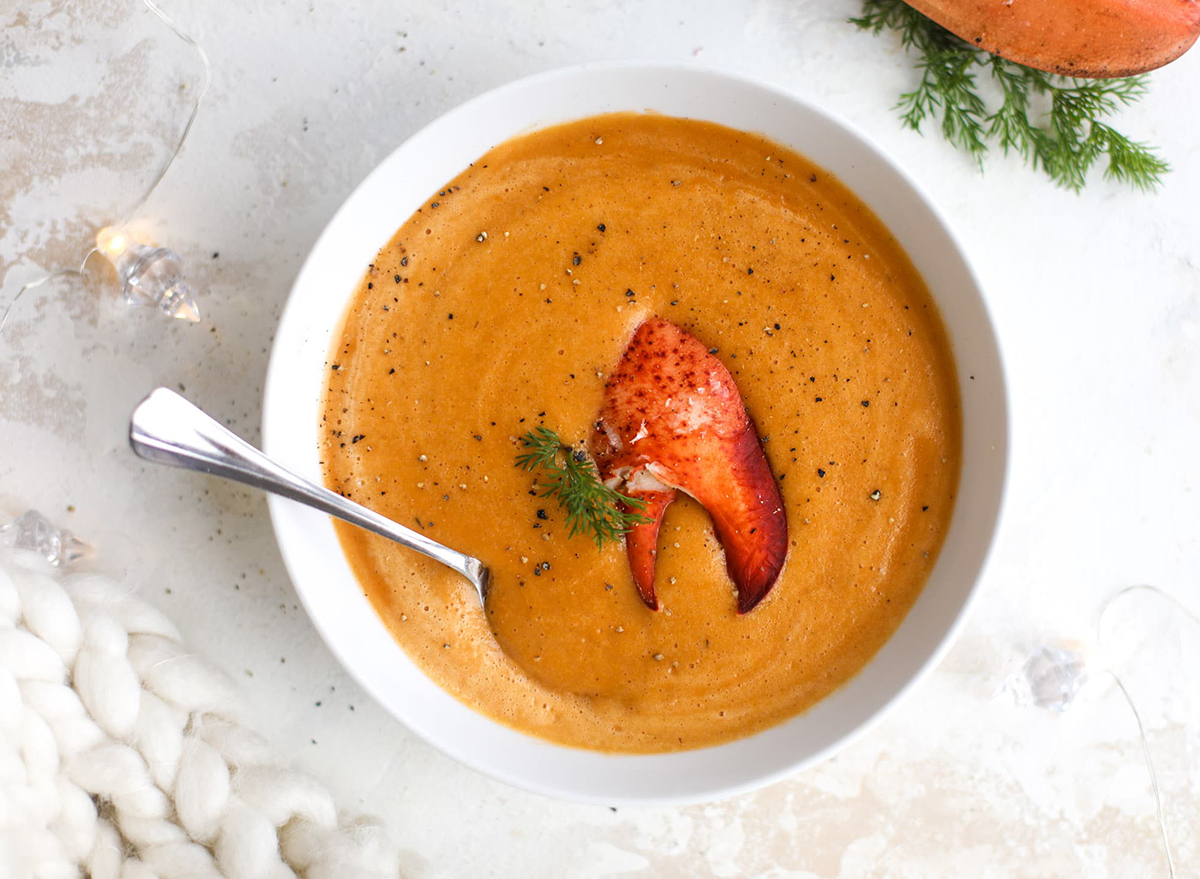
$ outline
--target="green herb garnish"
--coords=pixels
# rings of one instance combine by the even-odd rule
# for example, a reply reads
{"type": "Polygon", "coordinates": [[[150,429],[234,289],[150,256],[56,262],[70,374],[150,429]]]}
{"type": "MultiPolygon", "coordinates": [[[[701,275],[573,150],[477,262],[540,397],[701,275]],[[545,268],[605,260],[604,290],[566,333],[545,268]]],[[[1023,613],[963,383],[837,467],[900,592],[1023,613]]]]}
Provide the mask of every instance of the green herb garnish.
{"type": "Polygon", "coordinates": [[[1100,81],[1066,77],[1017,64],[970,45],[901,0],[863,0],[862,16],[850,19],[854,25],[878,35],[885,30],[898,31],[904,49],[917,53],[922,79],[914,90],[902,94],[897,105],[905,126],[919,132],[924,121],[941,116],[941,131],[946,140],[969,153],[981,166],[990,141],[997,142],[1005,154],[1016,152],[1035,169],[1041,168],[1056,184],[1077,192],[1085,185],[1088,172],[1102,155],[1108,159],[1103,176],[1144,191],[1158,187],[1169,167],[1148,145],[1133,141],[1100,120],[1139,99],[1147,91],[1146,75],[1100,81]],[[990,75],[999,91],[999,106],[980,95],[976,78],[982,69],[990,75]]]}
{"type": "Polygon", "coordinates": [[[526,471],[542,470],[546,476],[538,483],[542,489],[540,497],[555,498],[566,511],[570,537],[580,533],[589,533],[601,549],[606,541],[615,541],[638,524],[650,523],[650,519],[639,512],[645,508],[644,501],[623,495],[602,482],[595,466],[584,452],[564,444],[555,431],[543,426],[525,434],[520,440],[527,451],[517,456],[516,465],[526,471]]]}

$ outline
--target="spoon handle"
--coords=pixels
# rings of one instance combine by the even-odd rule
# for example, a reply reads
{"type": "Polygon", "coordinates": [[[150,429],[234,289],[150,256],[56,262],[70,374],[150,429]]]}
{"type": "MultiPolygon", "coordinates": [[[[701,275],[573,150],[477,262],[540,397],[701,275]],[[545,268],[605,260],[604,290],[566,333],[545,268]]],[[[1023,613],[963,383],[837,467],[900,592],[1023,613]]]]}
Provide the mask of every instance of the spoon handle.
{"type": "Polygon", "coordinates": [[[184,398],[167,388],[157,388],[138,405],[131,416],[129,438],[134,452],[149,461],[206,473],[239,482],[301,503],[385,537],[425,555],[464,575],[476,588],[482,601],[486,599],[489,577],[488,569],[477,559],[449,548],[289,471],[217,422],[184,398]]]}

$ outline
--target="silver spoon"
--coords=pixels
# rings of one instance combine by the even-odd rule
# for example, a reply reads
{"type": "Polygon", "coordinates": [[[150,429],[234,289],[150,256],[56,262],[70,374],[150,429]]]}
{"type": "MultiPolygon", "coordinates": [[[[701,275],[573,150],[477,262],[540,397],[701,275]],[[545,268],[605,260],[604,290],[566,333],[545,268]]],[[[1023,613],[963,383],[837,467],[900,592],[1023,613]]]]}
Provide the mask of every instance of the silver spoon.
{"type": "Polygon", "coordinates": [[[489,569],[479,560],[449,548],[289,471],[237,436],[178,394],[166,388],[157,388],[135,408],[131,416],[129,438],[134,452],[146,460],[210,474],[245,484],[301,503],[380,535],[423,554],[464,575],[475,587],[482,603],[486,602],[490,581],[489,569]]]}

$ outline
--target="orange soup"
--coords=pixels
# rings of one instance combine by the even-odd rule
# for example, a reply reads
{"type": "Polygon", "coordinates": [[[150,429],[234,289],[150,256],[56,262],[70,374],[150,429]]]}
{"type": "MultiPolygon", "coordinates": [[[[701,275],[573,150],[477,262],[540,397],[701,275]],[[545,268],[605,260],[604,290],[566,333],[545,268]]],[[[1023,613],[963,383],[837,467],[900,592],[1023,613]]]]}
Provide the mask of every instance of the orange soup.
{"type": "Polygon", "coordinates": [[[752,734],[806,710],[862,669],[901,622],[931,571],[951,518],[961,459],[961,420],[956,373],[948,338],[923,281],[888,229],[845,185],[803,156],[759,136],[712,124],[648,114],[612,114],[536,131],[493,148],[426,201],[378,254],[351,301],[329,361],[321,427],[323,468],[330,488],[487,563],[494,583],[486,612],[462,577],[396,544],[339,522],[340,542],[361,585],[398,643],[427,674],[461,701],[505,724],[555,742],[605,751],[660,752],[712,745],[752,734]],[[669,507],[659,538],[655,581],[660,609],[652,612],[638,597],[621,540],[598,547],[586,533],[569,538],[561,508],[534,490],[534,476],[513,466],[524,432],[543,424],[572,444],[586,439],[600,408],[606,381],[638,325],[652,316],[670,320],[710,346],[735,379],[783,498],[789,529],[787,559],[772,592],[751,612],[738,615],[723,555],[704,507],[686,498],[669,507]]]}

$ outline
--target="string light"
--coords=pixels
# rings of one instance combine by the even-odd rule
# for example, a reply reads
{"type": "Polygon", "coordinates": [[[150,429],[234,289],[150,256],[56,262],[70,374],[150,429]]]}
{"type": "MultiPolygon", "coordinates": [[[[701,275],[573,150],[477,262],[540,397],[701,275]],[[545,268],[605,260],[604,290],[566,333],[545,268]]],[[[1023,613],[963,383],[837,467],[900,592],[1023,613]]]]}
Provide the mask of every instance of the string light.
{"type": "Polygon", "coordinates": [[[190,133],[211,81],[211,65],[202,47],[151,0],[141,0],[146,8],[157,17],[179,38],[194,50],[203,67],[203,83],[176,146],[141,199],[125,219],[115,227],[106,227],[97,232],[95,246],[86,253],[77,269],[60,269],[22,286],[0,316],[0,334],[4,329],[13,308],[27,292],[62,277],[85,277],[89,261],[98,254],[108,259],[117,273],[123,299],[128,305],[156,307],[168,316],[193,323],[201,319],[194,295],[183,277],[181,258],[174,251],[139,241],[128,229],[129,222],[145,207],[181,151],[190,133]]]}
{"type": "Polygon", "coordinates": [[[57,528],[42,514],[35,510],[29,510],[10,523],[0,526],[0,544],[20,550],[35,552],[56,567],[67,566],[91,557],[94,553],[94,547],[66,530],[57,528]]]}
{"type": "Polygon", "coordinates": [[[125,303],[133,305],[156,306],[169,316],[195,323],[201,318],[193,295],[182,274],[181,259],[173,251],[160,247],[152,247],[136,242],[127,230],[106,227],[97,234],[96,249],[111,262],[117,273],[125,303]]]}
{"type": "Polygon", "coordinates": [[[1176,871],[1165,819],[1160,785],[1141,714],[1130,692],[1114,668],[1119,659],[1104,635],[1117,631],[1121,627],[1105,624],[1118,600],[1135,593],[1149,593],[1173,605],[1181,619],[1186,619],[1200,627],[1200,618],[1180,601],[1159,588],[1149,585],[1133,585],[1121,589],[1109,596],[1102,606],[1096,622],[1094,649],[1076,650],[1043,645],[1034,650],[1021,668],[1002,685],[1001,691],[1013,697],[1018,706],[1029,705],[1062,713],[1070,709],[1078,696],[1093,677],[1095,669],[1112,680],[1129,708],[1136,723],[1140,744],[1149,778],[1158,829],[1166,859],[1168,879],[1175,879],[1176,871]]]}

